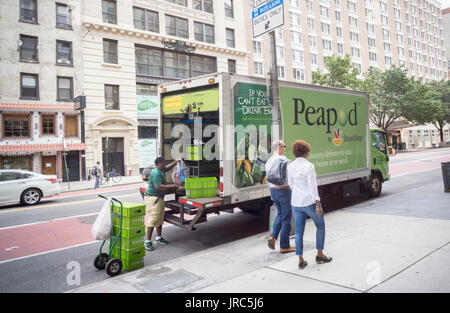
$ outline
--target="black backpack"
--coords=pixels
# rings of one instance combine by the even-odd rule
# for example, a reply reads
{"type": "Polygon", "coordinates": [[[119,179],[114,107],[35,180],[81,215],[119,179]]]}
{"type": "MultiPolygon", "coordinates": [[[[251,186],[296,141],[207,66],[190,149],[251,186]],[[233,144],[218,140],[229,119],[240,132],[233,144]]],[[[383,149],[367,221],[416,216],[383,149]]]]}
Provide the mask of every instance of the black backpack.
{"type": "Polygon", "coordinates": [[[272,166],[266,173],[267,181],[275,185],[286,185],[287,183],[287,169],[288,161],[277,158],[277,161],[272,166]]]}

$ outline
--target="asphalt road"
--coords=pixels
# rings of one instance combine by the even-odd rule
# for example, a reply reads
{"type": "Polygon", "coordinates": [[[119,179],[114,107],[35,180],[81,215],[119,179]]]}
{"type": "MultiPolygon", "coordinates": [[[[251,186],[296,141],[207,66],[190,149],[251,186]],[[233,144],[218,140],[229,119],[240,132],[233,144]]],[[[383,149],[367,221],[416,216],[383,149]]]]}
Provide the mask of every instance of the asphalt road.
{"type": "MultiPolygon", "coordinates": [[[[109,278],[105,271],[97,271],[93,266],[93,260],[99,251],[100,243],[92,240],[89,231],[104,200],[93,194],[72,196],[65,194],[58,199],[48,200],[34,207],[10,206],[0,206],[0,292],[62,292],[109,278]],[[73,280],[73,272],[77,270],[79,280],[73,280]]],[[[444,193],[440,163],[445,160],[450,161],[450,149],[439,149],[396,155],[390,159],[392,179],[383,185],[383,192],[379,198],[373,199],[363,196],[340,202],[327,203],[327,207],[330,211],[344,207],[356,213],[361,212],[450,219],[449,195],[444,193]],[[355,204],[359,204],[357,209],[351,209],[355,204]]],[[[164,227],[163,235],[171,244],[163,246],[157,246],[155,251],[146,253],[145,265],[153,265],[197,252],[245,237],[265,232],[268,228],[268,216],[248,214],[237,210],[234,214],[223,213],[219,216],[210,216],[208,222],[198,225],[197,230],[192,232],[170,225],[164,227]]],[[[142,202],[136,187],[125,187],[120,191],[115,191],[111,195],[125,201],[142,202]]]]}

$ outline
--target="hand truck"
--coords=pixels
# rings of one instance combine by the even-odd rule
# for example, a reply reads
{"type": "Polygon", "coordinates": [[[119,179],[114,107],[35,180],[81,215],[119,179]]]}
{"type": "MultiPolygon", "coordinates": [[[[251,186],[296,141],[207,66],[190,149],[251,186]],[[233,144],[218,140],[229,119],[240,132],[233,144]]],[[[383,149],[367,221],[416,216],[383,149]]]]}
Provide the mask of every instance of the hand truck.
{"type": "MultiPolygon", "coordinates": [[[[122,202],[114,198],[111,198],[112,204],[115,202],[120,205],[120,214],[111,212],[111,227],[110,244],[109,253],[102,253],[103,246],[105,245],[106,240],[104,240],[100,248],[99,253],[94,261],[94,267],[100,270],[105,269],[108,275],[115,276],[119,274],[122,270],[121,250],[122,242],[122,219],[123,207],[122,202]],[[119,217],[120,225],[119,231],[114,237],[113,217],[119,217]],[[117,243],[119,248],[119,253],[118,258],[112,258],[113,250],[117,243]]],[[[109,199],[101,195],[97,195],[105,200],[109,199]]]]}

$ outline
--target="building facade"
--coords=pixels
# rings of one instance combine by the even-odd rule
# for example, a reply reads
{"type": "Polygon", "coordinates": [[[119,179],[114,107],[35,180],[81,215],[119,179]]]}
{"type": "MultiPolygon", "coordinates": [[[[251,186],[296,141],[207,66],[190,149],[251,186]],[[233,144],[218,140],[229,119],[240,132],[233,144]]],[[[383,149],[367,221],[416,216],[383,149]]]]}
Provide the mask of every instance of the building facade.
{"type": "Polygon", "coordinates": [[[74,99],[82,93],[83,74],[81,65],[82,47],[81,34],[80,1],[3,0],[0,7],[0,82],[0,169],[18,168],[46,174],[53,174],[64,180],[80,180],[83,175],[83,158],[85,147],[81,134],[81,114],[74,99]]]}
{"type": "Polygon", "coordinates": [[[245,15],[243,2],[230,0],[223,1],[201,0],[119,0],[91,0],[85,1],[82,15],[84,90],[86,97],[86,158],[88,167],[93,166],[97,161],[101,162],[105,170],[115,169],[122,174],[131,175],[152,164],[157,152],[157,140],[158,110],[157,85],[165,82],[198,76],[219,71],[230,71],[248,75],[247,49],[245,39],[245,15]]]}
{"type": "Polygon", "coordinates": [[[443,10],[442,10],[443,30],[444,36],[444,40],[446,44],[446,49],[447,65],[449,69],[449,74],[448,78],[450,79],[450,66],[448,60],[450,60],[450,7],[443,10]]]}
{"type": "MultiPolygon", "coordinates": [[[[276,43],[279,79],[311,83],[312,73],[318,69],[325,71],[324,57],[334,54],[343,56],[347,54],[351,57],[353,65],[361,73],[360,78],[371,66],[386,70],[392,65],[402,65],[409,70],[409,74],[425,81],[438,80],[447,77],[448,71],[443,31],[442,13],[439,2],[434,0],[367,0],[363,1],[349,0],[326,0],[314,1],[285,0],[285,25],[276,31],[276,43]]],[[[252,48],[252,55],[249,59],[249,75],[265,76],[269,69],[269,51],[267,35],[254,39],[249,34],[247,45],[252,48]]],[[[250,17],[251,11],[254,7],[254,0],[246,0],[246,15],[250,17]]],[[[251,21],[247,19],[247,28],[251,31],[251,21]]]]}

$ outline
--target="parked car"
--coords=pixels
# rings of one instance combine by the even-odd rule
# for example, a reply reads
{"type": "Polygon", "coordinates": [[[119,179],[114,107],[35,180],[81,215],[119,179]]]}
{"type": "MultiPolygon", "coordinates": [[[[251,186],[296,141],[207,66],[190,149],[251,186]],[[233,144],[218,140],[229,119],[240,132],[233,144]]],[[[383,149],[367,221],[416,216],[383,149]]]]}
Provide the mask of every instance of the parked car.
{"type": "Polygon", "coordinates": [[[41,198],[56,195],[60,193],[60,181],[56,175],[45,175],[23,170],[13,170],[0,170],[0,204],[4,204],[14,202],[19,202],[25,205],[33,205],[40,202],[41,198]]]}

